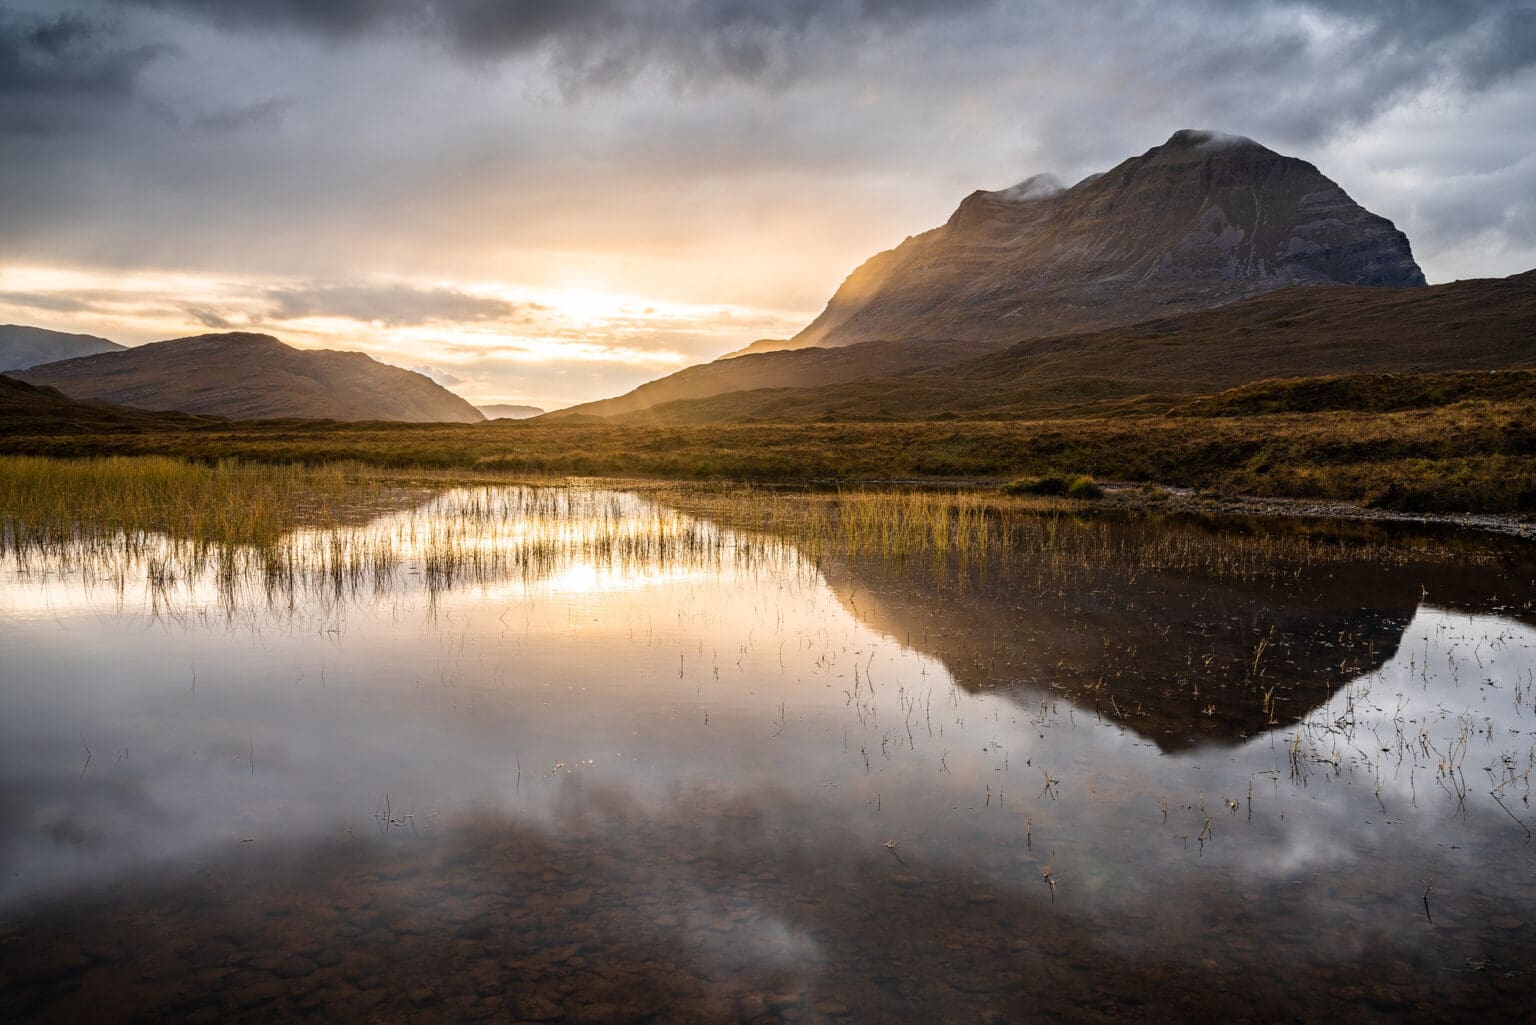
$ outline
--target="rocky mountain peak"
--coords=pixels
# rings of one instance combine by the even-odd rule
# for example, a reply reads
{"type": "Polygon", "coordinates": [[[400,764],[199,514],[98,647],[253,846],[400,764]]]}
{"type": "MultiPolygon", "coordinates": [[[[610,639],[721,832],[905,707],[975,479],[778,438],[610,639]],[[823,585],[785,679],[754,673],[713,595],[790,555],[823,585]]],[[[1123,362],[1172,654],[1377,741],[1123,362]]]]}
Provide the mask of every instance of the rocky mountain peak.
{"type": "Polygon", "coordinates": [[[1406,238],[1391,222],[1361,207],[1313,165],[1240,136],[1186,128],[1164,143],[1066,189],[1051,175],[1035,175],[1006,190],[975,192],[964,200],[945,224],[870,259],[845,281],[821,316],[784,347],[835,346],[875,340],[1008,341],[1126,324],[1172,313],[1210,308],[1279,288],[1301,285],[1421,286],[1425,283],[1406,238]]]}
{"type": "Polygon", "coordinates": [[[1169,154],[1183,152],[1213,153],[1223,151],[1260,150],[1269,153],[1273,152],[1248,137],[1206,130],[1184,129],[1174,132],[1162,146],[1154,148],[1150,153],[1160,152],[1169,154]]]}

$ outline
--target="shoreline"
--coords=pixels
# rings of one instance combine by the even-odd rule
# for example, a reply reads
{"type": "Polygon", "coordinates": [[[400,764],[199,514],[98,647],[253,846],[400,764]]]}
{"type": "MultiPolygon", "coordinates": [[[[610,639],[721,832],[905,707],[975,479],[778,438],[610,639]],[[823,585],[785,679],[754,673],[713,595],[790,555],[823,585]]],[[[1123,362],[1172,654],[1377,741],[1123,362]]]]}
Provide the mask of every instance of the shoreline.
{"type": "MultiPolygon", "coordinates": [[[[1197,515],[1249,516],[1276,519],[1286,518],[1393,523],[1486,531],[1536,541],[1536,516],[1464,512],[1415,512],[1380,508],[1343,500],[1309,499],[1247,495],[1220,497],[1204,494],[1194,488],[1153,483],[1094,481],[1104,491],[1100,498],[1078,500],[1085,509],[1107,508],[1130,512],[1161,512],[1197,515]]],[[[778,486],[836,489],[840,487],[902,487],[988,491],[1001,488],[1006,481],[989,479],[941,480],[912,478],[904,479],[872,479],[855,481],[811,480],[802,485],[778,486]]],[[[623,478],[604,478],[613,482],[623,478]]]]}
{"type": "Polygon", "coordinates": [[[1536,539],[1536,518],[1497,514],[1409,512],[1371,507],[1344,501],[1253,496],[1217,497],[1202,495],[1194,489],[1144,484],[1102,484],[1105,494],[1097,503],[1140,511],[1160,510],[1180,513],[1394,523],[1425,526],[1441,526],[1498,533],[1529,540],[1536,539]]]}

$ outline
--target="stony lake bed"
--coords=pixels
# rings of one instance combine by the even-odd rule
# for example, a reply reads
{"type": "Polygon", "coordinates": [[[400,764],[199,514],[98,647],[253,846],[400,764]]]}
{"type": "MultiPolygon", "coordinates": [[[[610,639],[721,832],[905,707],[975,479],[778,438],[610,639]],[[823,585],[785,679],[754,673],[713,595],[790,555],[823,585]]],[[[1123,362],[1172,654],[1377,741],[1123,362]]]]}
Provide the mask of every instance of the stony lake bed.
{"type": "MultiPolygon", "coordinates": [[[[1536,749],[1536,549],[1518,537],[1394,524],[1138,513],[984,495],[877,491],[826,495],[504,483],[352,489],[331,482],[271,532],[152,516],[142,523],[8,508],[0,580],[0,965],[0,1016],[11,1021],[1001,1022],[1006,1021],[1527,1021],[1536,987],[1536,813],[1528,802],[1536,749]]],[[[288,500],[313,482],[280,481],[288,500]]]]}

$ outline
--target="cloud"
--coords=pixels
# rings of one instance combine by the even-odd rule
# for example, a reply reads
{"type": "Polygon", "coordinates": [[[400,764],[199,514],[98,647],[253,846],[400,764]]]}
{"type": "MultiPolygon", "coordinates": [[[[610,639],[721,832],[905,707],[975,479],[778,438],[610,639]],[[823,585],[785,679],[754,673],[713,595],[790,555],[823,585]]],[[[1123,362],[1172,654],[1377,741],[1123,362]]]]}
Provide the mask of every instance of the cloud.
{"type": "Polygon", "coordinates": [[[336,317],[389,326],[418,325],[443,322],[476,322],[514,319],[524,312],[524,307],[504,300],[471,295],[454,289],[362,284],[315,284],[271,289],[265,295],[272,305],[265,317],[270,320],[285,321],[314,317],[336,317]]]}
{"type": "Polygon", "coordinates": [[[1293,5],[1299,13],[1314,12],[1335,20],[1328,28],[1346,40],[1349,51],[1362,60],[1374,55],[1377,65],[1417,65],[1432,72],[1453,75],[1474,88],[1485,88],[1536,64],[1536,6],[1525,0],[1458,0],[1454,2],[1415,2],[1383,4],[1374,0],[1307,0],[1293,5]]]}
{"type": "Polygon", "coordinates": [[[0,305],[57,313],[75,313],[94,312],[100,309],[97,305],[80,297],[68,294],[41,292],[23,292],[9,291],[0,293],[0,305]]]}
{"type": "Polygon", "coordinates": [[[1335,87],[1321,92],[1353,93],[1351,106],[1388,101],[1403,86],[1449,76],[1471,89],[1484,89],[1531,66],[1536,56],[1536,22],[1529,0],[1473,0],[1385,4],[1364,0],[1301,0],[1278,4],[1265,0],[1177,0],[1161,4],[1085,6],[990,0],[566,0],[265,0],[126,0],[127,4],[169,11],[241,32],[288,32],[338,44],[372,38],[427,38],[465,59],[492,60],[543,53],[565,86],[625,84],[647,69],[659,69],[683,81],[785,81],[837,68],[859,49],[882,48],[885,37],[924,31],[938,23],[966,21],[1013,43],[1022,62],[1050,56],[1049,46],[1102,41],[1130,43],[1148,58],[1230,79],[1236,72],[1263,73],[1296,58],[1301,49],[1348,59],[1331,67],[1335,87]]]}
{"type": "Polygon", "coordinates": [[[282,31],[310,35],[334,44],[371,36],[414,36],[435,39],[462,57],[483,61],[547,51],[566,86],[625,83],[647,68],[659,66],[690,80],[757,80],[792,72],[817,37],[832,36],[851,44],[873,31],[913,29],[926,21],[958,17],[978,8],[995,6],[992,0],[587,0],[438,0],[431,2],[399,0],[127,0],[140,6],[177,11],[187,16],[242,31],[282,31]]]}
{"type": "Polygon", "coordinates": [[[448,387],[464,383],[465,378],[436,366],[423,364],[410,367],[412,371],[427,377],[439,384],[448,387]]]}
{"type": "Polygon", "coordinates": [[[211,308],[190,304],[184,304],[180,308],[184,313],[203,326],[215,330],[233,330],[237,325],[221,312],[211,308]]]}
{"type": "Polygon", "coordinates": [[[144,70],[161,57],[174,52],[174,47],[161,43],[121,43],[105,26],[76,13],[49,17],[13,13],[0,6],[0,134],[42,136],[83,131],[99,126],[110,110],[127,102],[136,92],[144,70]]]}
{"type": "Polygon", "coordinates": [[[280,29],[314,34],[336,41],[352,38],[384,26],[400,28],[433,20],[432,8],[438,5],[407,0],[125,0],[130,4],[148,8],[175,11],[230,28],[249,30],[280,29]]]}
{"type": "Polygon", "coordinates": [[[190,126],[198,130],[219,133],[239,131],[255,127],[269,127],[277,124],[285,113],[298,102],[294,97],[278,97],[265,100],[225,107],[196,115],[191,118],[190,126]]]}

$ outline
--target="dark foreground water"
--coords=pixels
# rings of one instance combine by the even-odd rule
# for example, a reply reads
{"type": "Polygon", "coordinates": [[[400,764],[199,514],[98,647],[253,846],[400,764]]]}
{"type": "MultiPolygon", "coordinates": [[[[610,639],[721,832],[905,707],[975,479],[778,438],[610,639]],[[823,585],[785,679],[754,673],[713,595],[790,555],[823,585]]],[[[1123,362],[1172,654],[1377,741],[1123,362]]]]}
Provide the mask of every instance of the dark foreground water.
{"type": "Polygon", "coordinates": [[[295,535],[283,557],[198,556],[156,537],[10,556],[0,578],[0,1020],[18,1022],[438,1021],[649,1022],[1530,1021],[1536,1001],[1536,817],[1528,799],[1536,740],[1536,557],[1520,542],[1394,537],[1366,529],[1307,559],[1240,524],[1100,523],[1075,557],[1024,546],[967,562],[804,553],[785,539],[735,533],[630,495],[458,492],[343,533],[295,535]]]}

